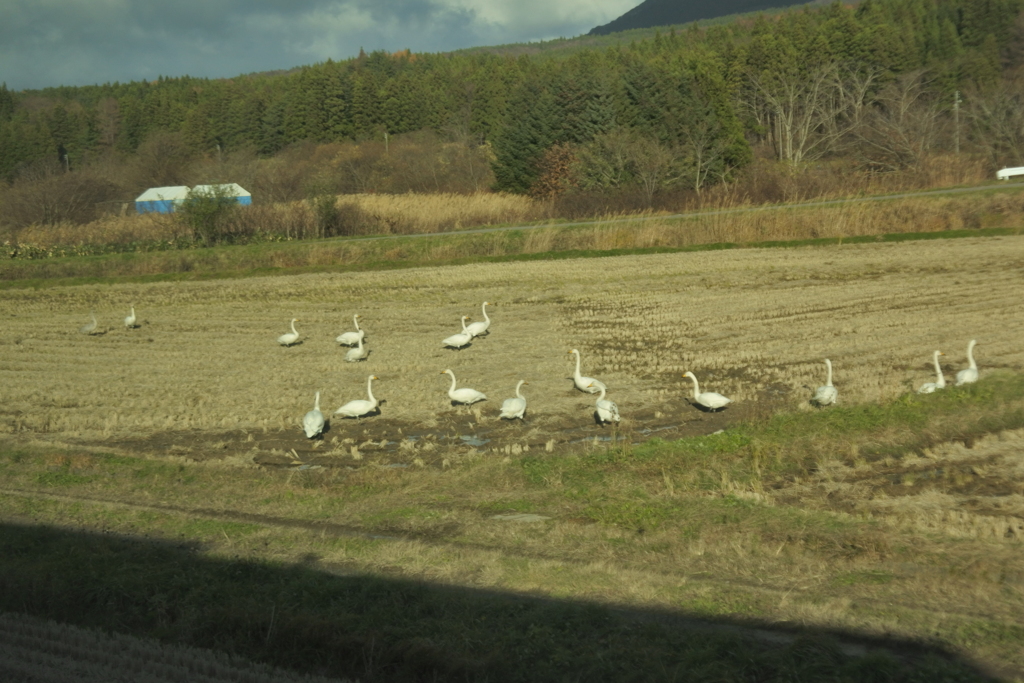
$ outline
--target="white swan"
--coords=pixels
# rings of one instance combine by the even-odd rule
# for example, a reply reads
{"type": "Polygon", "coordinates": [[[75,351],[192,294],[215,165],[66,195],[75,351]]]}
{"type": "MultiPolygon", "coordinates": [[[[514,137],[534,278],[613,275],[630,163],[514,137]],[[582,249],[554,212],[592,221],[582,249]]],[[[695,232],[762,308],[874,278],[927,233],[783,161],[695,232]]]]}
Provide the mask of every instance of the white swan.
{"type": "Polygon", "coordinates": [[[922,384],[916,392],[920,394],[932,393],[939,389],[945,388],[946,384],[942,370],[939,361],[939,356],[944,354],[940,351],[936,350],[933,355],[933,361],[936,373],[936,381],[922,384]]]}
{"type": "Polygon", "coordinates": [[[81,327],[79,331],[83,334],[87,334],[91,335],[96,332],[98,323],[96,318],[94,314],[90,312],[91,322],[81,327]]]}
{"type": "Polygon", "coordinates": [[[372,375],[367,378],[367,392],[370,399],[359,399],[348,402],[336,410],[334,414],[356,418],[366,415],[377,409],[378,403],[377,399],[372,395],[372,381],[380,378],[372,375]]]}
{"type": "Polygon", "coordinates": [[[361,316],[358,314],[354,314],[353,320],[356,330],[355,332],[346,332],[336,337],[336,342],[341,345],[350,346],[355,346],[361,338],[365,337],[365,332],[359,326],[358,320],[361,316]]]}
{"type": "Polygon", "coordinates": [[[466,327],[465,326],[465,331],[474,337],[488,333],[488,329],[491,322],[486,312],[486,306],[493,305],[486,301],[484,301],[482,307],[484,322],[475,322],[466,327]]]}
{"type": "Polygon", "coordinates": [[[357,340],[357,347],[347,351],[344,360],[348,362],[356,362],[364,360],[368,357],[368,350],[363,345],[363,336],[359,336],[357,340]]]}
{"type": "Polygon", "coordinates": [[[591,383],[590,388],[597,390],[600,394],[596,402],[596,412],[599,422],[603,423],[616,422],[620,422],[620,415],[616,404],[610,400],[606,400],[606,388],[602,383],[599,387],[596,381],[591,383]]]}
{"type": "Polygon", "coordinates": [[[505,399],[502,404],[500,418],[511,419],[516,418],[523,419],[527,403],[525,397],[521,394],[520,390],[523,385],[529,383],[524,380],[520,380],[515,388],[516,397],[505,399]]]}
{"type": "Polygon", "coordinates": [[[456,379],[454,373],[449,369],[447,369],[439,374],[449,374],[451,377],[451,385],[448,394],[452,401],[468,405],[479,401],[486,400],[486,395],[480,392],[470,388],[462,388],[456,389],[456,379]]]}
{"type": "Polygon", "coordinates": [[[469,333],[465,322],[468,318],[468,316],[463,316],[462,318],[463,332],[451,336],[443,340],[443,345],[454,348],[460,349],[470,343],[473,337],[473,334],[469,333]]]}
{"type": "Polygon", "coordinates": [[[296,343],[299,338],[299,334],[296,330],[294,324],[299,319],[292,319],[291,324],[291,332],[282,335],[278,337],[277,342],[284,346],[290,346],[296,343]]]}
{"type": "Polygon", "coordinates": [[[306,436],[311,439],[322,433],[325,424],[325,420],[319,404],[320,392],[315,393],[315,402],[313,410],[306,413],[303,419],[303,428],[306,436]]]}
{"type": "Polygon", "coordinates": [[[130,312],[129,316],[125,317],[124,322],[125,328],[130,329],[134,329],[137,318],[134,309],[133,304],[130,308],[130,312]]]}
{"type": "Polygon", "coordinates": [[[978,380],[978,369],[973,356],[973,349],[978,341],[972,339],[967,348],[967,355],[969,363],[969,367],[958,372],[956,376],[956,386],[973,383],[978,380]]]}
{"type": "Polygon", "coordinates": [[[826,384],[817,388],[814,395],[809,402],[820,407],[836,403],[838,395],[836,388],[832,385],[832,365],[830,359],[825,359],[825,363],[827,367],[827,377],[826,384]]]}
{"type": "Polygon", "coordinates": [[[580,371],[580,353],[576,348],[569,351],[570,354],[575,354],[576,358],[575,362],[574,383],[576,388],[587,393],[595,394],[606,388],[603,382],[590,377],[581,376],[580,371]]]}
{"type": "Polygon", "coordinates": [[[688,371],[682,377],[689,377],[693,383],[693,398],[695,402],[713,411],[720,410],[733,401],[732,400],[720,394],[713,392],[700,392],[698,381],[692,372],[688,371]]]}

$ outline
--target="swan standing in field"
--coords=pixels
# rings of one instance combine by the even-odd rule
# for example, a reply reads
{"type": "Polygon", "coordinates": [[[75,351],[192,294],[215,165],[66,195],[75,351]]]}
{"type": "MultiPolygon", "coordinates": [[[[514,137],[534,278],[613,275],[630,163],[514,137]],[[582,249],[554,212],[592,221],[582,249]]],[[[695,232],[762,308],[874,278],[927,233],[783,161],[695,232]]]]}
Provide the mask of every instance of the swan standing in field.
{"type": "Polygon", "coordinates": [[[972,339],[969,343],[967,349],[967,354],[969,365],[966,369],[959,371],[956,376],[956,386],[973,383],[977,381],[979,376],[977,366],[973,356],[973,350],[977,342],[972,339]]]}
{"type": "Polygon", "coordinates": [[[463,332],[451,336],[443,340],[443,345],[457,349],[460,349],[468,344],[472,341],[473,335],[469,333],[465,322],[468,318],[468,316],[463,316],[462,318],[463,332]]]}
{"type": "Polygon", "coordinates": [[[372,394],[372,381],[380,378],[372,375],[367,378],[367,393],[370,399],[359,399],[348,402],[336,410],[334,414],[346,417],[357,418],[371,413],[377,409],[378,401],[372,394]]]}
{"type": "Polygon", "coordinates": [[[462,388],[456,389],[456,379],[454,373],[449,369],[447,369],[439,374],[447,374],[451,376],[451,385],[448,394],[452,401],[458,403],[468,405],[479,401],[486,400],[486,395],[480,392],[470,388],[462,388]]]}
{"type": "Polygon", "coordinates": [[[325,420],[319,404],[320,392],[315,393],[315,401],[314,408],[310,411],[306,413],[303,419],[303,427],[306,437],[311,439],[321,434],[325,424],[325,420]]]}
{"type": "Polygon", "coordinates": [[[359,326],[358,320],[361,316],[358,314],[354,314],[353,320],[356,330],[355,332],[346,332],[340,335],[336,338],[336,342],[341,345],[348,346],[354,346],[365,336],[365,332],[359,326]]]}
{"type": "Polygon", "coordinates": [[[916,392],[920,394],[932,393],[939,389],[945,388],[946,384],[942,370],[939,361],[939,356],[944,354],[940,351],[936,350],[933,355],[933,361],[936,373],[936,381],[922,384],[916,392]]]}
{"type": "Polygon", "coordinates": [[[130,313],[124,320],[124,325],[126,329],[134,329],[136,326],[136,320],[137,320],[133,304],[130,308],[130,313]]]}
{"type": "Polygon", "coordinates": [[[347,352],[344,360],[348,362],[356,362],[364,360],[368,357],[368,349],[365,348],[363,344],[363,336],[359,336],[357,340],[357,347],[349,350],[347,352]]]}
{"type": "Polygon", "coordinates": [[[483,335],[484,334],[489,334],[488,329],[491,322],[486,312],[486,307],[489,305],[495,305],[485,301],[482,306],[484,322],[474,322],[467,327],[464,325],[464,331],[474,337],[483,335]]]}
{"type": "Polygon", "coordinates": [[[516,418],[523,419],[527,403],[525,397],[521,394],[520,390],[523,385],[529,383],[524,380],[520,380],[515,388],[516,397],[505,399],[502,404],[500,418],[509,419],[514,419],[516,418]]]}
{"type": "Polygon", "coordinates": [[[692,372],[688,371],[682,376],[690,378],[693,383],[693,400],[698,404],[712,411],[716,411],[721,409],[728,405],[732,400],[722,395],[715,392],[700,392],[699,387],[698,380],[692,372]]]}
{"type": "Polygon", "coordinates": [[[80,328],[80,333],[85,334],[92,335],[96,333],[98,323],[96,318],[94,314],[90,312],[91,322],[85,325],[80,328]]]}
{"type": "Polygon", "coordinates": [[[838,395],[838,393],[832,382],[832,365],[830,359],[825,359],[825,363],[827,367],[827,377],[826,384],[817,388],[810,402],[815,405],[822,407],[836,403],[838,395]]]}
{"type": "Polygon", "coordinates": [[[599,396],[596,402],[596,415],[600,423],[620,422],[620,415],[616,404],[612,401],[606,399],[606,386],[595,381],[588,387],[599,392],[599,396]]]}
{"type": "Polygon", "coordinates": [[[277,342],[284,346],[290,346],[296,343],[299,338],[299,334],[295,328],[294,323],[298,321],[298,319],[291,319],[291,332],[283,334],[277,338],[277,342]]]}
{"type": "Polygon", "coordinates": [[[606,388],[603,382],[590,377],[581,376],[580,371],[580,354],[577,349],[573,349],[568,352],[576,356],[575,363],[575,370],[573,378],[575,387],[580,390],[587,393],[595,394],[606,388]]]}

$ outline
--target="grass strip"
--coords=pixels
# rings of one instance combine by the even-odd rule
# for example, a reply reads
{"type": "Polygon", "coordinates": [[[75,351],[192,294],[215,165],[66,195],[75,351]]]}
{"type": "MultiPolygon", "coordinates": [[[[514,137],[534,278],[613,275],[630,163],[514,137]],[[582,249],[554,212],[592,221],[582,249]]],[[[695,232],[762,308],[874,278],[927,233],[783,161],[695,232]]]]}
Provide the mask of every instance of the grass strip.
{"type": "MultiPolygon", "coordinates": [[[[362,261],[342,262],[328,258],[318,252],[332,245],[345,244],[345,240],[224,246],[178,252],[127,253],[108,255],[51,259],[41,262],[23,262],[0,271],[0,289],[34,289],[95,284],[140,283],[194,281],[305,274],[374,271],[487,263],[526,262],[652,254],[686,253],[746,248],[791,248],[873,243],[1019,235],[1021,228],[994,227],[974,229],[750,242],[721,242],[673,247],[652,247],[597,249],[561,249],[532,253],[486,253],[503,249],[514,251],[522,245],[528,229],[492,233],[438,236],[408,236],[389,238],[389,258],[372,257],[362,261]],[[136,268],[154,269],[160,272],[126,275],[106,275],[109,270],[136,268]],[[441,258],[429,254],[442,243],[449,252],[471,254],[441,258]],[[281,260],[306,264],[285,266],[268,265],[281,260]],[[41,272],[36,276],[25,276],[31,272],[41,272]]],[[[544,228],[556,231],[578,230],[583,228],[544,228]]]]}
{"type": "Polygon", "coordinates": [[[203,555],[195,545],[158,543],[46,527],[0,524],[0,609],[76,624],[224,651],[296,671],[380,681],[458,680],[517,681],[566,680],[610,681],[741,680],[776,681],[807,680],[967,681],[990,680],[967,662],[907,643],[891,643],[906,659],[882,652],[866,657],[849,656],[834,635],[805,636],[774,643],[730,628],[699,627],[656,612],[629,615],[577,601],[541,599],[466,589],[445,589],[407,580],[368,576],[339,576],[314,568],[279,563],[214,559],[203,555]]]}

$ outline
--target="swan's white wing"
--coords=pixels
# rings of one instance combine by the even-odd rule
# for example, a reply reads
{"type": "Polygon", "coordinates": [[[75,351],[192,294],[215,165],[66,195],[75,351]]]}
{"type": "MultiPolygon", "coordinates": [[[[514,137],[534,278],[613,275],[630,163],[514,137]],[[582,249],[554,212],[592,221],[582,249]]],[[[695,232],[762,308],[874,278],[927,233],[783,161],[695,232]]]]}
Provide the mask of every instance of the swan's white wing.
{"type": "Polygon", "coordinates": [[[345,404],[334,413],[349,417],[357,417],[365,414],[373,410],[374,406],[371,401],[364,399],[356,399],[345,404]]]}
{"type": "Polygon", "coordinates": [[[517,397],[505,399],[502,404],[500,417],[505,418],[522,418],[526,407],[526,401],[517,397]]]}
{"type": "Polygon", "coordinates": [[[732,400],[722,395],[715,392],[703,392],[697,397],[697,402],[706,407],[712,409],[717,409],[725,406],[732,402],[732,400]]]}
{"type": "Polygon", "coordinates": [[[578,380],[574,380],[576,387],[582,391],[592,394],[598,394],[603,389],[607,391],[606,385],[602,382],[593,378],[587,377],[582,377],[578,380]]]}
{"type": "Polygon", "coordinates": [[[958,372],[956,376],[956,385],[959,386],[966,384],[973,383],[978,380],[978,371],[972,368],[968,368],[958,372]]]}
{"type": "Polygon", "coordinates": [[[365,360],[368,355],[367,349],[364,347],[363,349],[355,348],[350,350],[346,353],[345,360],[348,362],[355,362],[365,360]]]}
{"type": "Polygon", "coordinates": [[[922,394],[926,394],[935,392],[938,387],[936,383],[929,382],[922,385],[917,391],[917,393],[922,394]]]}
{"type": "Polygon", "coordinates": [[[485,400],[486,396],[480,392],[470,388],[460,388],[450,393],[454,401],[467,404],[476,402],[481,400],[485,400]]]}
{"type": "Polygon", "coordinates": [[[835,387],[827,386],[819,386],[810,402],[820,406],[833,404],[836,402],[838,393],[835,387]]]}
{"type": "Polygon", "coordinates": [[[464,346],[472,340],[472,335],[465,333],[458,333],[443,340],[443,345],[447,346],[456,347],[456,348],[464,346]]]}
{"type": "Polygon", "coordinates": [[[318,410],[312,410],[307,412],[303,419],[303,427],[307,438],[312,438],[318,435],[322,432],[325,422],[322,412],[318,410]]]}

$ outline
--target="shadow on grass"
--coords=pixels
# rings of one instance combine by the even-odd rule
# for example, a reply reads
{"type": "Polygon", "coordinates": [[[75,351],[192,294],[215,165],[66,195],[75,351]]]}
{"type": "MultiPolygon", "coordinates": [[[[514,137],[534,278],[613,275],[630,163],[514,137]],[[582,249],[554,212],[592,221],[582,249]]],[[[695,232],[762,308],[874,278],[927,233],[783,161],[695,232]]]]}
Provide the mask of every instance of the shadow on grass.
{"type": "Polygon", "coordinates": [[[223,651],[292,670],[370,681],[736,681],[953,681],[992,680],[980,668],[936,646],[893,639],[873,640],[854,633],[790,630],[724,619],[700,621],[681,611],[608,608],[584,602],[434,585],[407,579],[334,573],[318,565],[315,555],[298,565],[208,558],[199,546],[8,523],[0,525],[0,611],[25,613],[62,622],[223,651]]]}

